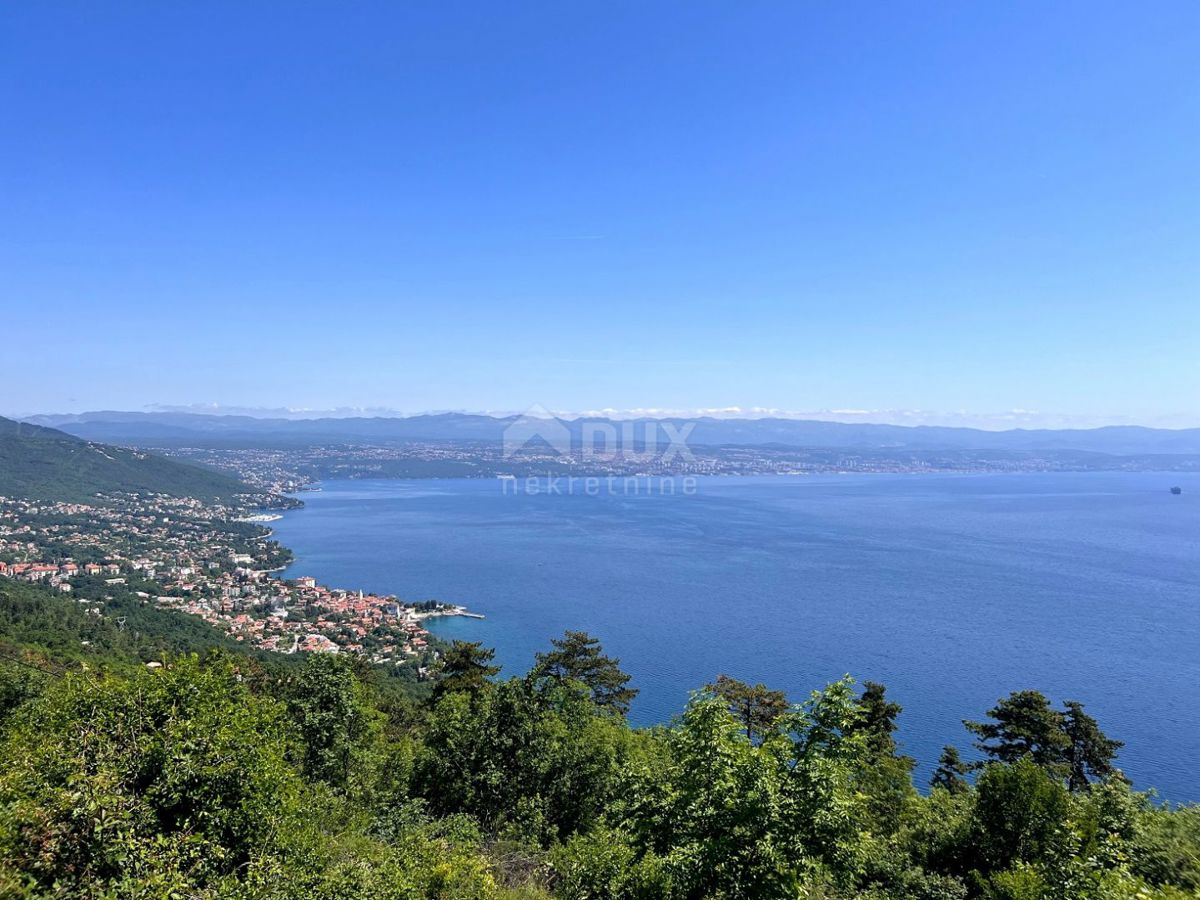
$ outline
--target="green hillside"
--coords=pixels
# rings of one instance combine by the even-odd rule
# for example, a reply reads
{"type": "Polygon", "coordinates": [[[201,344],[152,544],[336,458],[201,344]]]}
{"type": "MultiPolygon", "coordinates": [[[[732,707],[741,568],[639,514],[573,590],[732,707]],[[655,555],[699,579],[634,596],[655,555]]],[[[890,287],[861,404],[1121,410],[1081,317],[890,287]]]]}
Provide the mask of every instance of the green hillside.
{"type": "Polygon", "coordinates": [[[0,496],[19,497],[43,500],[84,501],[94,498],[97,493],[125,492],[151,492],[208,499],[227,499],[237,494],[250,493],[252,489],[231,477],[215,471],[175,461],[147,452],[84,441],[59,431],[0,418],[0,496]]]}
{"type": "Polygon", "coordinates": [[[967,726],[983,759],[971,764],[948,746],[929,791],[919,792],[911,779],[915,761],[901,752],[900,709],[881,685],[841,679],[792,706],[781,692],[723,677],[697,693],[672,725],[639,731],[625,722],[630,680],[594,639],[574,631],[553,642],[529,673],[500,679],[490,650],[459,641],[445,654],[433,691],[424,700],[385,690],[387,677],[339,654],[253,655],[236,646],[188,657],[163,652],[193,643],[162,611],[135,620],[131,608],[110,608],[97,617],[42,587],[0,581],[0,898],[187,897],[202,900],[1046,900],[1197,900],[1200,896],[1200,806],[1167,807],[1132,789],[1112,763],[1120,746],[1075,702],[1058,709],[1037,691],[1017,691],[967,726]]]}

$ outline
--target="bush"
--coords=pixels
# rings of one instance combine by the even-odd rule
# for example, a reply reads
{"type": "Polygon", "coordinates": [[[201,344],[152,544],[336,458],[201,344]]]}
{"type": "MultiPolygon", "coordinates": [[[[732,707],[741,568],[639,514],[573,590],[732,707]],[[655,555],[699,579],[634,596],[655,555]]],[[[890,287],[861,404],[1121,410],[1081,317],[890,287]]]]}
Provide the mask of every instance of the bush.
{"type": "Polygon", "coordinates": [[[128,680],[105,678],[95,683],[72,674],[18,714],[2,750],[8,763],[0,777],[0,853],[40,887],[74,885],[81,893],[139,878],[160,882],[163,888],[212,884],[245,868],[264,849],[274,849],[298,809],[302,784],[287,762],[286,725],[276,705],[251,696],[236,683],[228,670],[202,670],[195,660],[187,660],[157,673],[143,672],[128,680]]]}

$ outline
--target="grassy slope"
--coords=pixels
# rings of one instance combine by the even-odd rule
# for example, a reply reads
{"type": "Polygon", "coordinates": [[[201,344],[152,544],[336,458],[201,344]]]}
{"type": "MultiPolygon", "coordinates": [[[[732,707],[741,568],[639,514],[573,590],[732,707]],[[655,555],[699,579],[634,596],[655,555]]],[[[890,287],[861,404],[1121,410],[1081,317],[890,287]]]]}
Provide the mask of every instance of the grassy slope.
{"type": "Polygon", "coordinates": [[[210,500],[229,498],[238,493],[249,493],[251,489],[225,474],[141,451],[86,442],[55,430],[15,422],[0,417],[0,495],[43,500],[86,501],[100,492],[152,492],[210,500]]]}

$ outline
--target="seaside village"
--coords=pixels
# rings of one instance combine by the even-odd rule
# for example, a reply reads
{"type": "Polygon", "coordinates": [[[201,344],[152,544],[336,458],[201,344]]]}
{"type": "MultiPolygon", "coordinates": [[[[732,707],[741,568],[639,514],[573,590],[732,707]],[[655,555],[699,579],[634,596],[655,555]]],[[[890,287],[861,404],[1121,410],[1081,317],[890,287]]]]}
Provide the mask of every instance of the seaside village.
{"type": "Polygon", "coordinates": [[[311,576],[284,580],[276,576],[292,559],[260,522],[271,517],[246,515],[247,509],[159,495],[123,495],[99,497],[95,503],[34,502],[0,497],[0,577],[39,583],[73,598],[94,615],[112,614],[106,606],[132,601],[195,616],[237,640],[271,652],[353,652],[377,663],[412,666],[420,676],[437,656],[422,620],[435,615],[470,615],[464,608],[431,602],[417,604],[318,585],[311,576]]]}

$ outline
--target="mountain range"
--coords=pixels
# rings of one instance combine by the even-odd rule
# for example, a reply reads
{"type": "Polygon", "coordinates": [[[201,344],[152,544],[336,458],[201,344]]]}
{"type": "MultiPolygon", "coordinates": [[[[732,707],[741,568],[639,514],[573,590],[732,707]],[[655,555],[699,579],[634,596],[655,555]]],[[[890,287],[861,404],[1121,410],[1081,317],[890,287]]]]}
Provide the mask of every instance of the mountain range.
{"type": "MultiPolygon", "coordinates": [[[[597,417],[562,420],[576,443],[596,429],[612,429],[619,434],[624,427],[640,441],[652,423],[660,440],[664,439],[666,426],[686,435],[689,444],[705,446],[766,446],[918,451],[993,450],[1032,452],[1073,451],[1119,455],[1200,455],[1200,428],[1175,430],[1133,426],[1113,426],[1090,429],[1022,429],[995,431],[957,427],[849,423],[779,418],[733,419],[722,418],[617,420],[597,417]]],[[[502,441],[505,430],[520,417],[453,413],[408,416],[293,419],[191,413],[99,411],[79,414],[31,416],[25,423],[55,428],[81,439],[144,447],[307,446],[327,444],[400,443],[408,441],[502,441]]]]}

